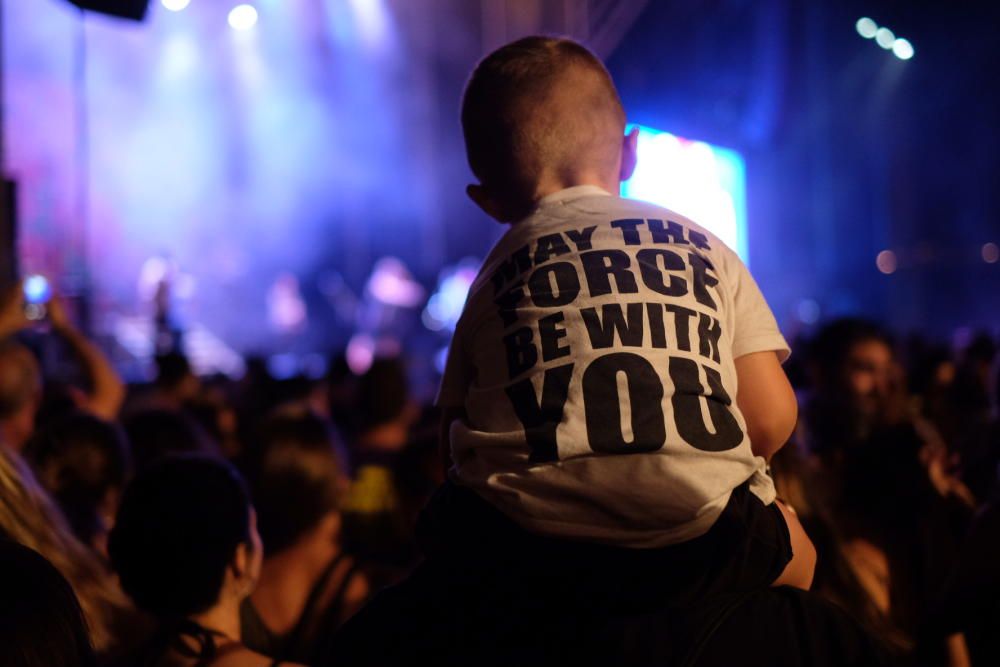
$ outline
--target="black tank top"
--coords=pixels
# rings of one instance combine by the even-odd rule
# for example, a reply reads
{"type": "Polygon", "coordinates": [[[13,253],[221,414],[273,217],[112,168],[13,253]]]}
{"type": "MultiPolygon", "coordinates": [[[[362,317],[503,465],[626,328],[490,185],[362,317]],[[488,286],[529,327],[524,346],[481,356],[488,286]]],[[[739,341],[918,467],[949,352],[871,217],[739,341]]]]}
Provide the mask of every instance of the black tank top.
{"type": "Polygon", "coordinates": [[[361,569],[353,559],[325,610],[319,609],[321,600],[339,566],[349,558],[343,551],[327,565],[311,589],[305,605],[294,627],[284,635],[276,634],[266,625],[249,598],[245,599],[240,607],[241,631],[244,645],[254,651],[286,660],[311,664],[315,661],[318,648],[316,639],[331,636],[341,623],[346,602],[346,593],[351,582],[361,569]]]}
{"type": "MultiPolygon", "coordinates": [[[[231,640],[220,633],[206,628],[191,619],[183,619],[164,625],[142,653],[141,658],[133,664],[143,667],[156,667],[162,664],[171,651],[184,658],[194,659],[194,667],[211,667],[219,659],[232,652],[244,647],[241,643],[231,640]],[[194,646],[184,640],[185,638],[193,640],[194,646]],[[226,641],[220,645],[220,638],[226,641]]],[[[274,660],[270,667],[280,667],[281,661],[274,660]]]]}

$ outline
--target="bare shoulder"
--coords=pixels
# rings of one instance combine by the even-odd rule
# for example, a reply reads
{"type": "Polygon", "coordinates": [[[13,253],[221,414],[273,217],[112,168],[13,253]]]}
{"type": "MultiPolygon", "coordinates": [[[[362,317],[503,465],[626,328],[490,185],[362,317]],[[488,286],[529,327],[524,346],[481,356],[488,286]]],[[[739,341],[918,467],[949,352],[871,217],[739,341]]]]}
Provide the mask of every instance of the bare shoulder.
{"type": "Polygon", "coordinates": [[[364,571],[358,570],[350,580],[345,591],[344,598],[344,608],[345,618],[351,616],[365,604],[371,594],[371,587],[367,576],[364,571]]]}
{"type": "MultiPolygon", "coordinates": [[[[212,662],[212,667],[271,667],[276,664],[274,659],[255,652],[242,646],[229,650],[212,662]]],[[[280,667],[305,667],[297,663],[279,662],[280,667]]]]}

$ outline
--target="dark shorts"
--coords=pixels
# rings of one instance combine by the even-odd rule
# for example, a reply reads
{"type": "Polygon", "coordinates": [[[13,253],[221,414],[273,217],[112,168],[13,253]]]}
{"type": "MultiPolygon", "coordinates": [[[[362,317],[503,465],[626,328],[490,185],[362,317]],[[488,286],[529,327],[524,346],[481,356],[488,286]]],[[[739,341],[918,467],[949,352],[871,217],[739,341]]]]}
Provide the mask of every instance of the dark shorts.
{"type": "Polygon", "coordinates": [[[769,587],[791,556],[788,531],[776,506],[765,506],[741,486],[711,530],[697,539],[663,549],[637,550],[550,539],[527,533],[469,490],[446,484],[424,512],[419,531],[429,557],[407,580],[382,592],[337,633],[329,659],[316,664],[344,666],[427,665],[529,666],[540,665],[669,665],[677,667],[767,666],[808,667],[877,665],[882,662],[876,646],[848,617],[823,601],[797,589],[769,587]]]}
{"type": "Polygon", "coordinates": [[[787,524],[776,504],[764,505],[749,489],[748,482],[737,487],[717,521],[707,533],[687,542],[656,549],[635,549],[539,536],[525,531],[474,492],[449,482],[442,486],[425,509],[417,531],[424,550],[435,557],[457,561],[458,566],[504,563],[506,567],[530,567],[533,571],[576,588],[582,579],[595,589],[608,588],[618,594],[634,592],[639,597],[652,593],[661,601],[666,594],[679,604],[713,595],[758,590],[774,582],[793,556],[787,524]]]}

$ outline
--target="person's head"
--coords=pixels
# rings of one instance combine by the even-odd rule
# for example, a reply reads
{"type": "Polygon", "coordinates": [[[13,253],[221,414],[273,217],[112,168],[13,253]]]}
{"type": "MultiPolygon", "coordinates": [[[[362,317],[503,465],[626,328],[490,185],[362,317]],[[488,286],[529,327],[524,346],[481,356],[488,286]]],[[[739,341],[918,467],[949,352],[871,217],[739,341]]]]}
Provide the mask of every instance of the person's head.
{"type": "Polygon", "coordinates": [[[56,422],[36,433],[26,446],[24,454],[34,469],[39,481],[58,503],[75,534],[83,542],[103,553],[107,533],[113,522],[120,493],[130,469],[128,448],[122,430],[115,425],[85,413],[75,413],[56,422]]]}
{"type": "Polygon", "coordinates": [[[140,474],[126,487],[108,545],[109,557],[125,591],[139,607],[161,619],[176,619],[200,613],[222,604],[234,607],[252,592],[260,571],[261,548],[253,511],[243,480],[233,467],[216,459],[194,455],[165,458],[140,474]]]}
{"type": "Polygon", "coordinates": [[[98,663],[90,639],[83,612],[70,584],[56,568],[37,552],[14,542],[0,539],[0,617],[0,663],[6,667],[48,667],[54,665],[69,667],[96,667],[98,663]]]}
{"type": "Polygon", "coordinates": [[[180,353],[173,352],[156,356],[157,375],[156,384],[159,389],[177,401],[182,401],[192,398],[197,394],[200,387],[200,382],[198,378],[193,372],[187,357],[180,353]]]}
{"type": "Polygon", "coordinates": [[[811,345],[811,353],[819,387],[822,392],[844,393],[854,408],[869,416],[877,412],[892,392],[894,376],[896,370],[894,354],[889,337],[876,324],[858,319],[841,319],[828,324],[818,334],[811,345]]]}
{"type": "Polygon", "coordinates": [[[142,470],[162,457],[172,454],[220,454],[219,448],[192,417],[179,410],[152,409],[135,413],[126,419],[124,423],[136,470],[142,470]]]}
{"type": "Polygon", "coordinates": [[[13,341],[0,343],[0,444],[4,444],[19,452],[33,432],[36,413],[39,407],[42,395],[42,375],[38,364],[33,354],[24,346],[13,341]]]}
{"type": "Polygon", "coordinates": [[[416,407],[410,401],[409,386],[405,364],[402,359],[395,357],[375,359],[369,369],[358,379],[356,393],[357,398],[355,421],[358,432],[363,434],[366,430],[398,421],[408,424],[417,417],[416,407]]]}
{"type": "Polygon", "coordinates": [[[236,411],[232,408],[224,391],[221,387],[205,387],[198,397],[185,401],[183,411],[190,416],[213,441],[218,444],[224,456],[229,460],[234,460],[240,453],[239,432],[239,426],[236,411]]]}
{"type": "Polygon", "coordinates": [[[270,556],[313,537],[332,542],[338,537],[340,526],[340,505],[348,483],[335,434],[328,422],[313,414],[303,411],[296,413],[279,413],[271,417],[260,426],[257,440],[248,447],[244,465],[258,519],[258,526],[266,554],[270,556]]]}
{"type": "Polygon", "coordinates": [[[526,215],[540,196],[574,185],[595,184],[616,193],[618,182],[629,177],[635,165],[635,133],[624,137],[625,113],[611,77],[599,59],[582,45],[565,38],[530,36],[508,44],[485,57],[475,68],[467,84],[462,101],[461,119],[469,164],[480,184],[468,186],[468,195],[493,218],[510,223],[526,215]]]}

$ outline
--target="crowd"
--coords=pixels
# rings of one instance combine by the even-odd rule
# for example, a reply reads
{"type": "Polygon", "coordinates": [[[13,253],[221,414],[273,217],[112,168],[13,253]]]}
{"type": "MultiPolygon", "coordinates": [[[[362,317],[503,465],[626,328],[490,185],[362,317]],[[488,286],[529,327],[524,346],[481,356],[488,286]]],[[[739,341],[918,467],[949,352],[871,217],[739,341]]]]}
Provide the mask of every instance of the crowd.
{"type": "Polygon", "coordinates": [[[983,334],[951,350],[915,338],[897,341],[873,322],[834,320],[789,348],[754,280],[735,254],[694,223],[647,204],[610,195],[636,164],[636,132],[625,133],[625,114],[609,76],[595,56],[570,40],[532,36],[503,47],[479,63],[466,90],[461,119],[476,183],[467,192],[486,213],[513,226],[487,258],[456,331],[435,410],[411,400],[404,358],[377,359],[358,377],[335,358],[325,379],[275,380],[254,360],[242,379],[198,378],[179,349],[159,355],[154,383],[127,387],[55,299],[42,332],[31,330],[18,288],[0,299],[0,664],[16,667],[98,665],[189,667],[424,664],[921,665],[1000,665],[1000,456],[995,341],[983,334]],[[59,357],[76,361],[67,373],[59,357]]]}
{"type": "MultiPolygon", "coordinates": [[[[56,302],[45,335],[27,331],[16,296],[3,304],[4,343],[0,351],[0,532],[3,536],[2,664],[22,665],[149,664],[336,664],[336,631],[374,592],[402,578],[421,558],[414,534],[418,511],[443,478],[434,410],[410,402],[403,360],[384,358],[359,378],[334,369],[325,380],[274,380],[258,369],[241,380],[196,377],[182,356],[161,357],[155,383],[124,387],[100,352],[77,331],[56,302]],[[80,362],[75,382],[49,379],[29,345],[59,338],[80,362]]],[[[1000,547],[995,342],[981,334],[956,352],[918,339],[895,340],[870,321],[840,319],[798,343],[787,369],[799,396],[801,420],[791,442],[774,457],[771,470],[780,494],[797,512],[820,554],[813,589],[860,621],[902,665],[991,665],[1000,660],[1000,547]]]]}
{"type": "Polygon", "coordinates": [[[183,355],[167,354],[157,360],[156,382],[126,387],[103,354],[74,327],[59,300],[51,303],[49,320],[40,325],[25,318],[19,289],[5,295],[0,311],[0,532],[5,552],[0,665],[273,664],[265,655],[293,664],[326,664],[333,633],[379,588],[398,580],[418,558],[412,529],[422,503],[444,476],[437,449],[435,415],[410,402],[404,368],[400,360],[377,360],[362,378],[340,372],[342,361],[333,364],[332,380],[273,380],[256,362],[243,380],[196,377],[183,355]],[[65,610],[64,623],[47,623],[49,605],[65,610]],[[69,370],[60,358],[76,362],[69,370]]]}

